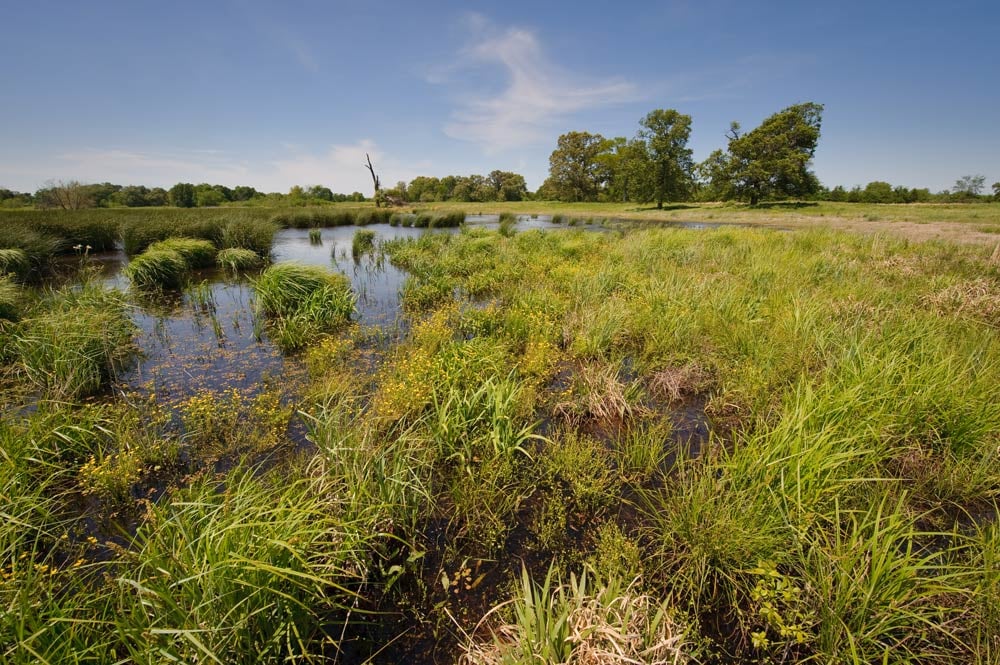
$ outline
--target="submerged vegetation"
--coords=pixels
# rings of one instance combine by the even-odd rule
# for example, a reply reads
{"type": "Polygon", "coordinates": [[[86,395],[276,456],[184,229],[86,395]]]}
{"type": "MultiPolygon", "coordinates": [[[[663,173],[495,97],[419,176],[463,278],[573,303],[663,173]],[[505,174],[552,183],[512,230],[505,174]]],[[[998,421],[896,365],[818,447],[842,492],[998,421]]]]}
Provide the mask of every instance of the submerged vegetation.
{"type": "MultiPolygon", "coordinates": [[[[5,662],[318,662],[322,661],[526,663],[599,662],[993,662],[1000,651],[1000,537],[997,529],[1000,359],[1000,268],[988,248],[820,230],[642,228],[595,233],[564,227],[593,215],[572,210],[553,231],[521,230],[506,216],[499,232],[470,229],[378,243],[371,228],[356,231],[351,253],[368,261],[372,252],[409,272],[401,294],[403,325],[393,334],[351,324],[357,297],[346,278],[319,267],[276,262],[251,281],[263,329],[284,351],[298,351],[308,376],[292,396],[264,385],[257,394],[203,392],[172,405],[149,393],[100,392],[135,352],[126,295],[85,282],[26,299],[20,270],[0,280],[0,348],[5,415],[0,427],[0,655],[5,662]]],[[[162,285],[214,263],[236,273],[262,263],[276,225],[320,228],[313,211],[273,214],[169,233],[129,231],[139,253],[126,268],[131,280],[162,285]]],[[[379,221],[424,226],[422,215],[378,212],[379,221]]],[[[451,219],[435,212],[426,227],[451,219]]]]}

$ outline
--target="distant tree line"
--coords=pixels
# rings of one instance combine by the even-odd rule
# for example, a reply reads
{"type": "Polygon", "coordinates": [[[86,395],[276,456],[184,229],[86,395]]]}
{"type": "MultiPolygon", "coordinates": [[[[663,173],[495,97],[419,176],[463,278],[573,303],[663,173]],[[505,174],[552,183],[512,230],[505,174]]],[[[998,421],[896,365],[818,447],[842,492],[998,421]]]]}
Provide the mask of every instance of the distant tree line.
{"type": "MultiPolygon", "coordinates": [[[[521,174],[499,170],[483,175],[420,176],[379,192],[386,201],[404,203],[521,201],[525,200],[596,201],[653,203],[660,207],[666,202],[742,200],[752,204],[767,200],[788,199],[861,203],[902,203],[1000,201],[1000,182],[993,183],[988,194],[985,175],[962,175],[951,189],[935,193],[925,188],[909,188],[878,180],[852,188],[823,186],[809,168],[820,134],[822,105],[807,103],[789,107],[767,118],[760,126],[744,134],[738,122],[731,123],[726,150],[716,150],[703,162],[695,163],[687,146],[692,118],[672,109],[653,110],[641,120],[635,137],[608,139],[599,134],[575,131],[561,135],[550,157],[550,175],[533,195],[521,174]]],[[[61,181],[48,183],[32,194],[0,188],[0,208],[77,209],[99,207],[209,207],[229,205],[294,206],[367,201],[362,193],[341,194],[321,185],[291,187],[288,193],[265,193],[248,186],[178,183],[168,189],[138,185],[88,184],[61,181]]]]}
{"type": "Polygon", "coordinates": [[[994,200],[1000,201],[1000,182],[992,184],[993,195],[985,193],[985,176],[978,175],[961,177],[951,189],[933,193],[928,188],[908,188],[904,186],[895,186],[883,181],[873,181],[863,187],[856,186],[848,190],[841,186],[830,188],[821,187],[814,198],[818,200],[837,202],[868,203],[889,203],[970,202],[994,200]]]}
{"type": "Polygon", "coordinates": [[[49,182],[34,193],[24,193],[0,188],[0,208],[35,207],[45,209],[66,209],[128,207],[149,207],[172,206],[185,208],[222,206],[228,204],[288,205],[294,206],[328,202],[361,202],[367,199],[359,192],[348,194],[335,193],[328,187],[317,185],[306,188],[295,186],[286,194],[261,192],[250,186],[238,186],[231,188],[223,185],[179,183],[168,189],[158,187],[150,188],[140,185],[124,186],[110,183],[86,184],[75,181],[49,182]]]}
{"type": "Polygon", "coordinates": [[[386,197],[405,202],[432,202],[455,201],[470,202],[521,201],[530,198],[526,183],[522,175],[508,171],[494,170],[485,176],[473,174],[468,176],[452,175],[441,177],[419,176],[414,178],[408,183],[400,181],[394,188],[385,191],[386,197]]]}

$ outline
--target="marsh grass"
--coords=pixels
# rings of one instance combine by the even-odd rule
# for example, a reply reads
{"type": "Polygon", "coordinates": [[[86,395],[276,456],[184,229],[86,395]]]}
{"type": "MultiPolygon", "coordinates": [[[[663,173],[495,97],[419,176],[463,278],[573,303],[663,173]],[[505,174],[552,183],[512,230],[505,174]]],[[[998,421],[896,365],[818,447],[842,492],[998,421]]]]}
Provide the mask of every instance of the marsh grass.
{"type": "Polygon", "coordinates": [[[322,245],[322,230],[316,227],[309,229],[309,240],[311,245],[322,245]]]}
{"type": "Polygon", "coordinates": [[[183,256],[177,251],[166,249],[146,251],[133,259],[123,268],[123,273],[136,287],[144,289],[153,289],[158,288],[173,289],[180,288],[184,283],[187,277],[188,265],[183,256]]]}
{"type": "Polygon", "coordinates": [[[181,255],[189,269],[199,269],[214,266],[217,251],[212,242],[203,239],[172,237],[152,244],[148,247],[147,252],[174,251],[181,255]]]}
{"type": "Polygon", "coordinates": [[[18,248],[5,248],[0,250],[0,275],[10,275],[21,278],[25,277],[31,268],[31,264],[28,254],[24,249],[18,248]]]}
{"type": "MultiPolygon", "coordinates": [[[[104,405],[43,405],[0,422],[0,568],[18,581],[3,580],[0,652],[10,662],[71,661],[276,662],[364,659],[408,629],[421,637],[400,660],[456,654],[454,631],[469,635],[464,658],[472,662],[827,662],[995,663],[1000,618],[997,527],[1000,343],[988,311],[996,269],[989,249],[821,231],[643,229],[599,234],[566,228],[504,235],[475,228],[385,244],[387,257],[411,275],[403,294],[407,326],[390,332],[341,331],[354,303],[343,277],[293,264],[274,266],[257,279],[257,306],[267,329],[285,348],[302,348],[311,383],[295,401],[314,447],[292,445],[285,428],[291,407],[277,399],[198,395],[156,426],[143,403],[121,407],[137,419],[104,405]],[[105,552],[110,561],[74,567],[76,540],[63,545],[67,496],[83,492],[98,517],[141,500],[136,532],[105,552]],[[714,430],[691,451],[671,449],[677,410],[704,404],[714,430]],[[179,459],[196,466],[157,499],[147,469],[179,459]],[[600,571],[565,580],[559,574],[588,564],[600,571]],[[55,570],[10,564],[22,555],[55,570]],[[267,468],[239,463],[243,454],[266,459],[267,468]],[[363,636],[345,653],[340,635],[363,636]]],[[[10,334],[3,381],[28,374],[18,341],[46,316],[88,320],[79,299],[97,306],[89,286],[37,302],[22,298],[22,321],[3,323],[0,340],[10,334]]],[[[90,319],[87,334],[99,338],[111,325],[90,319]]],[[[61,342],[72,322],[58,320],[61,342]]],[[[561,207],[584,219],[594,213],[561,207]]]]}
{"type": "Polygon", "coordinates": [[[374,231],[362,229],[355,232],[352,241],[352,256],[356,262],[364,255],[373,251],[375,242],[376,235],[374,231]]]}
{"type": "Polygon", "coordinates": [[[354,309],[355,298],[345,277],[316,266],[309,266],[293,263],[280,263],[267,268],[253,283],[258,312],[269,317],[269,327],[275,341],[286,351],[299,350],[323,333],[334,331],[349,322],[354,309]]]}
{"type": "Polygon", "coordinates": [[[257,269],[263,265],[263,261],[259,255],[251,249],[239,248],[226,248],[219,251],[216,256],[216,263],[225,270],[234,274],[243,273],[257,269]]]}
{"type": "Polygon", "coordinates": [[[14,334],[13,347],[20,369],[28,381],[47,396],[55,398],[77,398],[95,394],[128,363],[135,351],[133,336],[135,328],[128,314],[128,304],[122,294],[95,286],[88,286],[79,291],[65,290],[51,293],[43,304],[22,321],[14,334]]]}
{"type": "Polygon", "coordinates": [[[0,276],[0,318],[9,321],[15,321],[20,317],[21,294],[20,288],[8,276],[0,276]]]}
{"type": "Polygon", "coordinates": [[[55,255],[69,249],[67,241],[20,224],[13,224],[0,228],[0,274],[12,273],[23,279],[30,277],[40,277],[47,272],[55,255]]]}

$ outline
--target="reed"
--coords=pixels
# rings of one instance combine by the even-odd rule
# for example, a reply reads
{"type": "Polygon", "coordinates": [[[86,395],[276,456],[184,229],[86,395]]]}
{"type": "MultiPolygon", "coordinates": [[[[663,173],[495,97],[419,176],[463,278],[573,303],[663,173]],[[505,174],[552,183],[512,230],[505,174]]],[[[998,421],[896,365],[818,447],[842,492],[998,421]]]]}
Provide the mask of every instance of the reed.
{"type": "Polygon", "coordinates": [[[362,256],[373,251],[376,235],[374,231],[363,229],[355,232],[352,241],[352,255],[355,261],[359,260],[362,256]]]}

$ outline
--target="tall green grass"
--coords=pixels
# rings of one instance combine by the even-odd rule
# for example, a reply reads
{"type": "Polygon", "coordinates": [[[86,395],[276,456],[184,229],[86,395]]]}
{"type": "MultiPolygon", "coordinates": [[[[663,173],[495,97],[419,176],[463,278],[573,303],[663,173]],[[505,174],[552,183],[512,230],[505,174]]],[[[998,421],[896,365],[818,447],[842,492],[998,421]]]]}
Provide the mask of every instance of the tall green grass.
{"type": "Polygon", "coordinates": [[[356,262],[363,255],[372,251],[374,247],[375,235],[374,231],[363,229],[355,232],[352,241],[352,255],[356,262]]]}
{"type": "Polygon", "coordinates": [[[0,249],[0,275],[11,275],[22,278],[26,276],[31,267],[29,256],[25,250],[20,248],[13,247],[11,248],[0,249]]]}
{"type": "Polygon", "coordinates": [[[174,237],[152,243],[144,252],[130,261],[122,271],[130,281],[139,288],[167,288],[174,289],[183,286],[190,270],[214,266],[217,252],[212,242],[202,239],[174,237]]]}
{"type": "Polygon", "coordinates": [[[219,266],[228,271],[233,273],[246,272],[260,267],[263,263],[261,257],[253,250],[241,248],[231,248],[220,250],[216,256],[216,260],[219,266]]]}
{"type": "Polygon", "coordinates": [[[168,249],[147,251],[134,258],[123,268],[123,274],[137,287],[146,289],[153,288],[177,289],[183,286],[189,267],[183,256],[179,252],[168,249]]]}
{"type": "Polygon", "coordinates": [[[15,321],[19,318],[20,312],[21,292],[18,286],[8,277],[4,276],[0,276],[0,319],[5,319],[9,321],[15,321]]]}
{"type": "Polygon", "coordinates": [[[81,291],[65,290],[51,293],[42,305],[19,323],[13,337],[13,348],[20,369],[28,381],[49,397],[64,399],[78,398],[96,393],[128,363],[135,350],[133,341],[134,327],[128,313],[128,304],[122,294],[95,286],[85,286],[81,291]]]}
{"type": "Polygon", "coordinates": [[[146,252],[173,251],[180,255],[190,269],[197,269],[210,267],[214,264],[217,251],[215,246],[208,240],[178,237],[173,237],[151,244],[146,252]]]}
{"type": "Polygon", "coordinates": [[[177,662],[284,663],[290,660],[315,661],[336,653],[349,609],[356,603],[357,591],[366,574],[365,542],[370,536],[361,525],[343,520],[337,499],[320,475],[296,479],[279,476],[258,477],[251,468],[229,473],[224,486],[213,480],[204,480],[155,507],[150,519],[134,536],[132,564],[119,575],[120,608],[114,622],[131,659],[143,662],[152,654],[177,662]]]}
{"type": "Polygon", "coordinates": [[[269,328],[274,339],[286,351],[299,350],[325,332],[331,332],[348,322],[354,310],[355,298],[345,277],[318,267],[292,263],[283,263],[270,266],[253,283],[258,311],[269,318],[269,328]]]}

